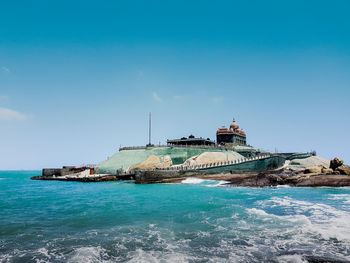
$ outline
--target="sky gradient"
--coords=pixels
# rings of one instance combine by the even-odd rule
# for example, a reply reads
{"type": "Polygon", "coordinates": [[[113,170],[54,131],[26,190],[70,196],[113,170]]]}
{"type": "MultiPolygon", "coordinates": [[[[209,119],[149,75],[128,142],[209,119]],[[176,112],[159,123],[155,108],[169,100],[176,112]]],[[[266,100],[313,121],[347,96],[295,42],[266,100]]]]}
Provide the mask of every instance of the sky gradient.
{"type": "Polygon", "coordinates": [[[165,143],[167,139],[182,137],[190,134],[215,139],[216,129],[222,125],[228,126],[234,117],[246,133],[248,144],[273,151],[305,151],[316,150],[319,156],[329,159],[338,156],[350,164],[350,145],[349,140],[350,116],[350,1],[132,1],[52,1],[1,1],[0,9],[0,169],[35,169],[100,162],[117,151],[119,146],[146,145],[148,138],[148,111],[153,115],[153,143],[165,143]]]}

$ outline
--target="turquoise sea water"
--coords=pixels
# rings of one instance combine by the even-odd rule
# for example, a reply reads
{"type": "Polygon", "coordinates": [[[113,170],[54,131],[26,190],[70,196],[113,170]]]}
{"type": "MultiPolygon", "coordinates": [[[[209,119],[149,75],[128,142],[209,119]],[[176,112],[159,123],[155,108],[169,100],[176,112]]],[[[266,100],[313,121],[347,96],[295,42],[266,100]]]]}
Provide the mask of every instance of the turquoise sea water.
{"type": "Polygon", "coordinates": [[[28,178],[41,173],[38,171],[0,171],[0,262],[304,262],[308,259],[323,258],[350,261],[350,188],[239,188],[222,186],[220,182],[189,179],[180,184],[137,185],[125,182],[83,183],[76,182],[34,181],[28,178]]]}

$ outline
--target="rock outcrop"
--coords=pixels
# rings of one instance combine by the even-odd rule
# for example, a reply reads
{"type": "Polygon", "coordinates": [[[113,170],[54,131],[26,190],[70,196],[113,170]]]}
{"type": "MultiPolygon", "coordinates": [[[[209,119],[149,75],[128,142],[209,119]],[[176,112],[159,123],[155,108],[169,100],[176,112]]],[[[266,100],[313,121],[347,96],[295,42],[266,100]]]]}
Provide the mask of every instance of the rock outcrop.
{"type": "Polygon", "coordinates": [[[335,171],[338,171],[340,174],[345,175],[350,175],[350,167],[346,165],[342,165],[338,167],[337,167],[335,171]]]}
{"type": "Polygon", "coordinates": [[[333,173],[333,170],[331,168],[327,168],[323,167],[322,169],[322,173],[325,174],[329,174],[333,173]]]}
{"type": "Polygon", "coordinates": [[[334,170],[335,170],[339,167],[343,165],[343,160],[337,157],[333,159],[330,162],[330,168],[334,170]]]}
{"type": "Polygon", "coordinates": [[[214,163],[232,161],[234,161],[245,157],[237,153],[233,153],[213,152],[205,152],[201,154],[193,157],[192,157],[185,161],[184,165],[190,166],[195,165],[200,165],[214,163]]]}
{"type": "Polygon", "coordinates": [[[318,166],[310,167],[305,169],[304,172],[305,174],[316,173],[322,173],[322,170],[327,168],[323,167],[325,166],[320,165],[318,166]]]}
{"type": "Polygon", "coordinates": [[[172,161],[170,157],[171,156],[164,156],[162,161],[158,156],[152,155],[151,155],[143,162],[137,165],[130,167],[129,171],[142,170],[151,170],[159,168],[166,168],[172,166],[172,161]]]}
{"type": "Polygon", "coordinates": [[[301,159],[292,159],[286,168],[297,171],[299,170],[303,170],[307,168],[319,166],[322,166],[326,168],[329,168],[330,162],[327,160],[323,158],[316,156],[312,156],[307,158],[301,159]]]}
{"type": "Polygon", "coordinates": [[[220,180],[228,181],[228,185],[244,187],[268,187],[282,185],[287,185],[295,187],[311,187],[328,186],[335,187],[350,186],[350,176],[346,175],[334,174],[310,174],[296,173],[289,170],[282,170],[278,171],[274,171],[266,172],[255,174],[229,174],[207,175],[202,175],[196,176],[203,179],[220,180]]]}

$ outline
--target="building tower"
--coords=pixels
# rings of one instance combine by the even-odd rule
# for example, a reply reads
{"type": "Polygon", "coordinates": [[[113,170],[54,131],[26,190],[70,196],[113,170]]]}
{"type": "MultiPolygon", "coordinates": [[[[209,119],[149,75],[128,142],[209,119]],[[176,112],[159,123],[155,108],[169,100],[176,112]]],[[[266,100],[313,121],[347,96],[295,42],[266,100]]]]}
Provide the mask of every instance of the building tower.
{"type": "Polygon", "coordinates": [[[238,145],[246,145],[246,136],[245,132],[241,129],[240,130],[239,126],[235,120],[234,118],[231,124],[230,123],[229,129],[224,126],[220,127],[217,131],[216,134],[217,140],[217,144],[220,145],[232,144],[233,146],[238,145]]]}

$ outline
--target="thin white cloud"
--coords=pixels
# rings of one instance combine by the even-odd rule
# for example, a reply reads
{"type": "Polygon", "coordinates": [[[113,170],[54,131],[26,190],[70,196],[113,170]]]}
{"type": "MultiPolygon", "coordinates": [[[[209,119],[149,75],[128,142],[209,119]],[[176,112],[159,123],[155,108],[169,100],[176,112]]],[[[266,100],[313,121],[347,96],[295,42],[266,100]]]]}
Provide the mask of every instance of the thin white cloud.
{"type": "Polygon", "coordinates": [[[11,70],[7,67],[3,66],[2,65],[1,70],[7,73],[11,72],[9,71],[11,70]]]}
{"type": "Polygon", "coordinates": [[[162,102],[163,100],[161,97],[160,98],[156,92],[153,92],[152,94],[154,99],[159,102],[162,102]]]}
{"type": "Polygon", "coordinates": [[[14,110],[7,108],[0,107],[0,120],[24,120],[28,118],[28,116],[24,114],[14,110]]]}

